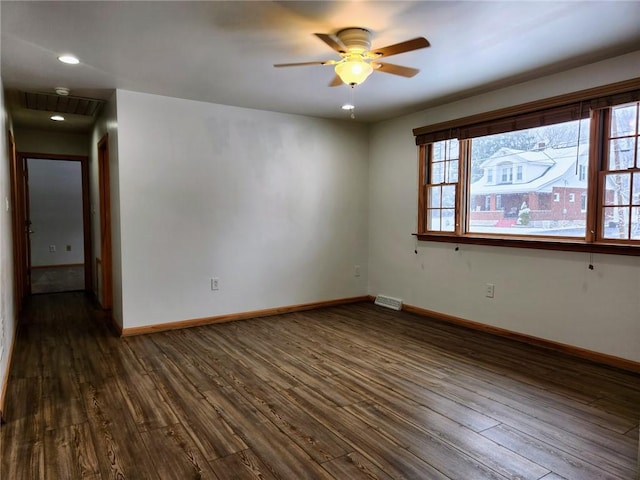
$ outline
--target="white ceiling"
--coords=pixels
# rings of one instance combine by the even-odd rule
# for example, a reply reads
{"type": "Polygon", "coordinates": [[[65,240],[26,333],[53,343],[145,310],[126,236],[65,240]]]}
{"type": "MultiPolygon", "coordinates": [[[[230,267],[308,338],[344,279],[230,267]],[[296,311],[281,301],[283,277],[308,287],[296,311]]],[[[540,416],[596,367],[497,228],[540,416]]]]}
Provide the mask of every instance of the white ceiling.
{"type": "MultiPolygon", "coordinates": [[[[64,128],[50,121],[47,113],[21,110],[16,104],[16,90],[53,92],[55,86],[69,87],[74,95],[106,99],[117,88],[238,106],[330,118],[349,118],[339,107],[349,99],[349,86],[327,87],[334,75],[330,66],[272,68],[275,63],[331,60],[339,57],[312,33],[333,33],[345,27],[360,26],[373,31],[373,47],[381,47],[424,35],[432,47],[395,56],[389,62],[422,69],[418,75],[410,79],[375,71],[365,83],[355,89],[356,121],[372,122],[423,109],[434,105],[640,49],[640,1],[359,1],[343,2],[286,1],[176,2],[62,2],[2,1],[1,6],[1,73],[14,124],[41,128],[64,128]],[[81,65],[67,66],[57,61],[58,54],[72,52],[81,59],[81,65]]],[[[87,122],[67,122],[66,128],[86,127],[87,122]]]]}

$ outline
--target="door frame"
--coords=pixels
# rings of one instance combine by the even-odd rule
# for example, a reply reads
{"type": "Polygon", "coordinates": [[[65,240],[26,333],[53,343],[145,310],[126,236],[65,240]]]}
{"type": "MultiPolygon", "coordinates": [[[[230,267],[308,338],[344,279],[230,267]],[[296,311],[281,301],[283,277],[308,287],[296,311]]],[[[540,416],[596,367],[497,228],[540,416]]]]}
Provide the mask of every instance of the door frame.
{"type": "MultiPolygon", "coordinates": [[[[19,304],[21,305],[23,298],[31,294],[31,282],[29,243],[27,238],[29,228],[28,183],[27,158],[36,159],[66,161],[81,162],[82,189],[83,233],[85,291],[91,291],[93,270],[92,266],[90,201],[88,160],[87,156],[53,154],[47,153],[18,152],[15,164],[15,173],[20,175],[25,180],[19,183],[17,175],[15,179],[16,185],[15,209],[14,213],[15,221],[14,225],[22,228],[14,229],[14,244],[18,244],[18,248],[14,248],[15,258],[19,260],[20,273],[16,273],[16,279],[20,295],[19,304]]],[[[12,168],[12,178],[14,173],[12,168]]]]}
{"type": "Polygon", "coordinates": [[[26,215],[25,208],[25,194],[24,190],[25,180],[24,161],[19,158],[16,152],[15,138],[10,130],[8,136],[8,143],[10,167],[10,177],[12,204],[13,205],[12,214],[13,250],[14,266],[14,310],[16,314],[21,311],[24,299],[29,294],[30,287],[25,249],[26,249],[25,240],[26,215]]]}
{"type": "Polygon", "coordinates": [[[100,212],[99,224],[100,232],[100,263],[96,262],[96,268],[100,267],[102,294],[100,299],[99,292],[95,292],[101,303],[102,309],[109,310],[112,308],[112,250],[111,227],[111,212],[109,162],[109,155],[108,132],[97,142],[98,166],[99,212],[100,212]]]}

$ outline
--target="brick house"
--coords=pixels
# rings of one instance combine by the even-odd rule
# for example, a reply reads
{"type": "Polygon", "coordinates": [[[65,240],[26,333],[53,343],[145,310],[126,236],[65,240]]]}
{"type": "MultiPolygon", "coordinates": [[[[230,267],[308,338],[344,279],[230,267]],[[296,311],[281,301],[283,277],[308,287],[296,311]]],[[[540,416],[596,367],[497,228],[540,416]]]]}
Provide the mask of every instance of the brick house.
{"type": "Polygon", "coordinates": [[[560,226],[583,225],[587,204],[588,145],[583,144],[578,147],[574,146],[557,148],[553,147],[545,148],[543,144],[536,150],[526,151],[503,147],[482,163],[482,176],[471,183],[470,214],[470,225],[477,225],[507,227],[521,223],[518,219],[523,207],[529,208],[530,212],[526,221],[530,226],[547,228],[560,226]]]}

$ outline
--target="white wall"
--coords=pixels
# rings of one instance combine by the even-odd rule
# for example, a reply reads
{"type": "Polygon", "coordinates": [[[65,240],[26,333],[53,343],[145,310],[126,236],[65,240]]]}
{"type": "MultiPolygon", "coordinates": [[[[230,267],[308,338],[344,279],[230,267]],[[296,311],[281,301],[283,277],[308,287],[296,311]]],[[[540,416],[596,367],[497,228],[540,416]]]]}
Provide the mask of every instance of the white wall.
{"type": "Polygon", "coordinates": [[[97,146],[104,135],[108,134],[110,188],[110,200],[112,251],[112,317],[122,328],[123,324],[121,255],[119,181],[118,127],[116,93],[115,91],[102,110],[93,130],[90,143],[90,166],[89,164],[92,244],[94,273],[94,292],[99,295],[97,288],[97,280],[95,266],[95,258],[101,258],[98,171],[98,153],[97,146]]]}
{"type": "Polygon", "coordinates": [[[14,273],[11,213],[13,207],[11,199],[10,177],[7,138],[7,131],[11,129],[4,104],[4,91],[0,80],[0,390],[3,386],[8,373],[9,352],[16,333],[16,317],[17,313],[14,303],[14,273]]]}
{"type": "Polygon", "coordinates": [[[640,76],[640,51],[635,53],[544,78],[374,125],[370,137],[370,177],[369,294],[385,294],[404,299],[407,304],[493,326],[640,362],[640,257],[594,255],[594,271],[588,270],[589,254],[482,246],[462,245],[457,253],[454,245],[416,241],[412,235],[417,229],[417,150],[412,133],[413,128],[640,76]],[[489,299],[484,296],[484,283],[495,283],[495,298],[489,299]]]}
{"type": "Polygon", "coordinates": [[[362,125],[204,103],[119,90],[117,95],[122,264],[123,315],[125,328],[363,295],[367,294],[367,237],[368,141],[367,128],[362,125]],[[210,290],[210,277],[220,277],[220,291],[210,290]],[[362,265],[362,276],[354,277],[354,265],[362,265]]]}
{"type": "Polygon", "coordinates": [[[34,158],[28,158],[27,162],[29,174],[29,207],[32,233],[30,237],[31,266],[47,266],[84,263],[84,247],[82,181],[82,164],[77,161],[50,160],[34,158]],[[54,246],[55,251],[51,251],[50,246],[54,246]]]}

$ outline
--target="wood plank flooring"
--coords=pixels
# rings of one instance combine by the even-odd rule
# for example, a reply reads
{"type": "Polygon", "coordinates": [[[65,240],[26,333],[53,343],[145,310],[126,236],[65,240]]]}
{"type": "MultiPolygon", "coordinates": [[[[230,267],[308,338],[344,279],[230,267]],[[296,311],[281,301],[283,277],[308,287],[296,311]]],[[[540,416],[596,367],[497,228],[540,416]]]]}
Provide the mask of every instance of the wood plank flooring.
{"type": "Polygon", "coordinates": [[[80,293],[33,296],[27,305],[15,348],[7,396],[7,422],[0,431],[0,478],[14,480],[103,479],[166,480],[205,479],[430,479],[628,480],[636,478],[640,408],[640,376],[534,347],[364,303],[127,338],[113,337],[102,314],[80,293]]]}

